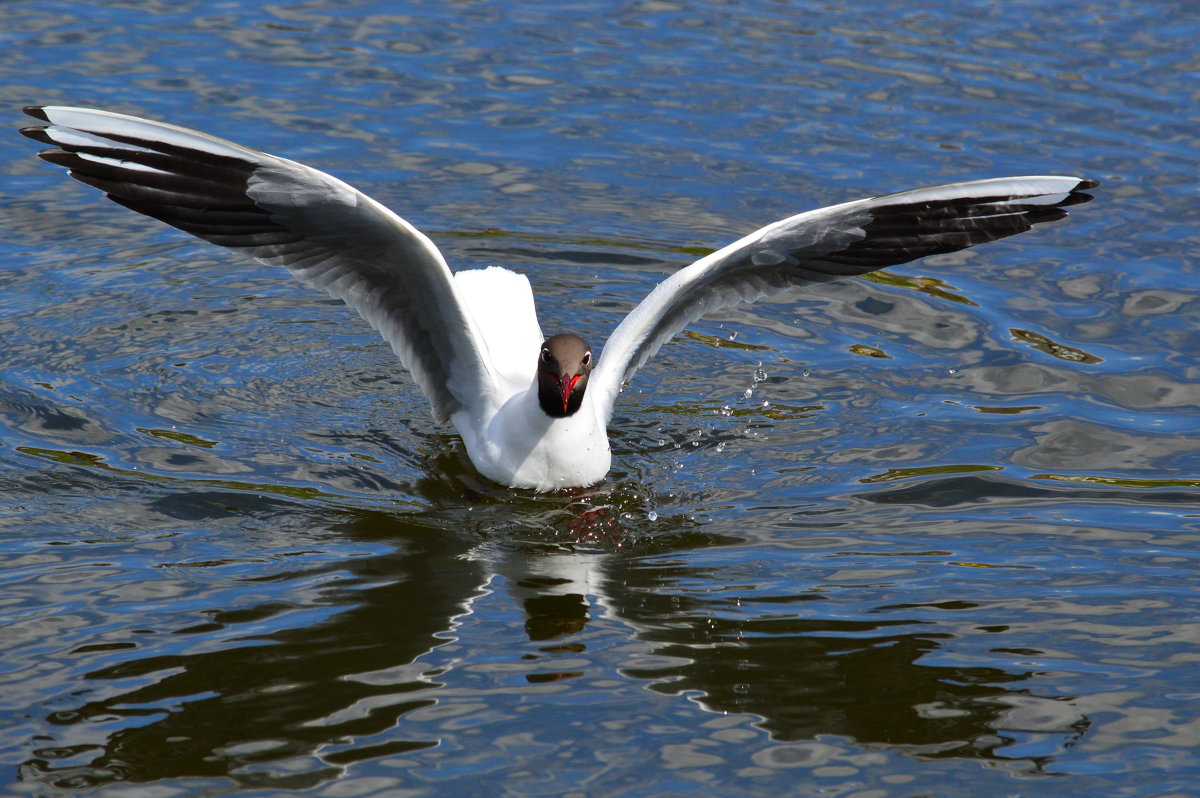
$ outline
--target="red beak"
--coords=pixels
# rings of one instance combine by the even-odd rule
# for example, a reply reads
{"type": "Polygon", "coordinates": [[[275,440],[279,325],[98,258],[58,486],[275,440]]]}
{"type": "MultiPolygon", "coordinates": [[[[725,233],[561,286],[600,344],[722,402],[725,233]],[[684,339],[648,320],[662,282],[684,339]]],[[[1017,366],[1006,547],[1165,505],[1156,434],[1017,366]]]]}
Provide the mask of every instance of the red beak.
{"type": "Polygon", "coordinates": [[[580,375],[569,376],[564,374],[560,379],[556,376],[562,395],[563,407],[564,413],[568,408],[568,402],[573,388],[580,378],[580,375]]]}

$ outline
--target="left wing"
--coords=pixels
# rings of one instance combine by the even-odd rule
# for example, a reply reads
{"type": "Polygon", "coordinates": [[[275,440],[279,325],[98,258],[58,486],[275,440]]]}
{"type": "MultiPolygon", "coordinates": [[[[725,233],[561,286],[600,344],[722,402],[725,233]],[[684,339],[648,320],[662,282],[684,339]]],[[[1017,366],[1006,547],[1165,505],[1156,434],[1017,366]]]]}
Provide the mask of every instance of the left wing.
{"type": "Polygon", "coordinates": [[[45,161],[68,168],[70,176],[102,191],[113,201],[210,242],[243,253],[263,263],[284,267],[309,285],[324,289],[356,309],[388,342],[431,403],[436,417],[442,418],[495,401],[496,385],[486,354],[486,346],[462,301],[442,254],[426,236],[390,210],[336,178],[296,162],[264,153],[189,128],[93,109],[45,105],[24,110],[49,125],[21,129],[22,134],[55,147],[38,153],[45,161]]]}
{"type": "Polygon", "coordinates": [[[803,213],[771,224],[682,269],[657,286],[615,329],[590,380],[588,394],[594,394],[606,420],[611,418],[613,402],[621,387],[669,338],[709,311],[775,294],[792,287],[862,274],[934,254],[947,253],[1027,231],[1036,224],[1065,218],[1065,207],[1093,199],[1081,191],[1097,186],[1099,181],[1059,176],[1029,176],[962,182],[850,202],[803,213]]]}

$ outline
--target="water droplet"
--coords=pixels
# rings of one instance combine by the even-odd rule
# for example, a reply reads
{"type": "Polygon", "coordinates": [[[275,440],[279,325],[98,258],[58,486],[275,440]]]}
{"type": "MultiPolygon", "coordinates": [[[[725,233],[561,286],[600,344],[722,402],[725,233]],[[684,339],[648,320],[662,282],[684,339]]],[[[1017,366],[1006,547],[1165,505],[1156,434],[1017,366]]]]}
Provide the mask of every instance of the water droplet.
{"type": "Polygon", "coordinates": [[[647,513],[647,519],[652,522],[657,520],[658,516],[657,512],[652,510],[647,513]]]}
{"type": "Polygon", "coordinates": [[[802,372],[802,377],[806,377],[810,376],[810,369],[805,368],[802,372]]]}
{"type": "Polygon", "coordinates": [[[726,442],[722,441],[717,444],[715,448],[718,453],[724,450],[726,446],[726,442]]]}
{"type": "Polygon", "coordinates": [[[751,398],[753,394],[753,389],[747,389],[744,393],[744,399],[748,399],[747,400],[751,398]]]}

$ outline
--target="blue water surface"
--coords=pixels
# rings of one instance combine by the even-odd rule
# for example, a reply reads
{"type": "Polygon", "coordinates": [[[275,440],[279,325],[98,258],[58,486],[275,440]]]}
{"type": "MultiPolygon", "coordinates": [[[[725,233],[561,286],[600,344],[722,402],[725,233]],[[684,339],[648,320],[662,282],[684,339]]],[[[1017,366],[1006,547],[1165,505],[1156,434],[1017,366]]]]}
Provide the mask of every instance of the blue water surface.
{"type": "Polygon", "coordinates": [[[1174,796],[1197,795],[1200,511],[1196,280],[1200,16],[1190,2],[858,4],[792,2],[126,2],[0,3],[0,103],[11,121],[0,151],[0,782],[11,795],[490,795],[1174,796]],[[331,171],[424,229],[456,269],[498,264],[530,275],[545,331],[576,331],[597,343],[664,276],[762,225],[809,208],[922,185],[1010,174],[1072,174],[1102,180],[1094,201],[1023,236],[712,315],[668,343],[625,389],[613,421],[614,471],[595,488],[546,496],[505,489],[476,476],[450,427],[440,427],[386,345],[352,311],[286,276],[121,209],[34,158],[19,108],[39,103],[94,106],[184,124],[331,171]]]}

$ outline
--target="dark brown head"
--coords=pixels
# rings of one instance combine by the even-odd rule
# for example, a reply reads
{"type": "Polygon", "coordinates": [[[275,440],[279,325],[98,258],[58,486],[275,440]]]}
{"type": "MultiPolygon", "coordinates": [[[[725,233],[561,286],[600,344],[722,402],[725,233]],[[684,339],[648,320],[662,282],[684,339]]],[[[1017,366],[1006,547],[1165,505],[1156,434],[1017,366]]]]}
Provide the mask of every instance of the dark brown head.
{"type": "Polygon", "coordinates": [[[568,417],[578,411],[581,405],[593,363],[593,356],[589,346],[582,338],[572,334],[557,334],[545,340],[539,353],[537,371],[539,404],[545,413],[552,418],[568,417]]]}

